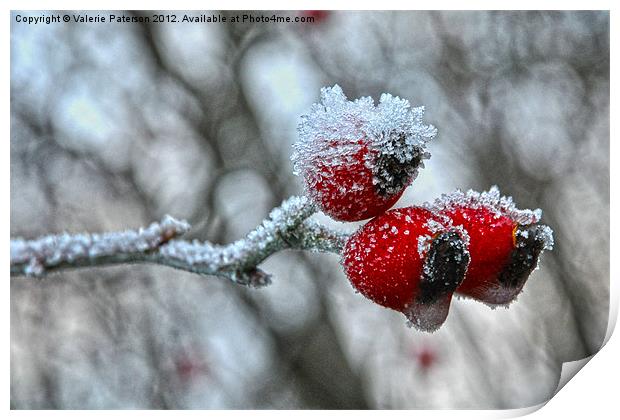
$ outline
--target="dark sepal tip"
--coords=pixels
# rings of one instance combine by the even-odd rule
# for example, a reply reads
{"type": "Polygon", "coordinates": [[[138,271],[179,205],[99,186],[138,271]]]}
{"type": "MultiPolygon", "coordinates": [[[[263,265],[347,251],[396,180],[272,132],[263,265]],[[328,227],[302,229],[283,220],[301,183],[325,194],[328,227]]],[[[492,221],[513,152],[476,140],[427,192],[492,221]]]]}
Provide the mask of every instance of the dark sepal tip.
{"type": "MultiPolygon", "coordinates": [[[[406,162],[394,155],[379,155],[375,162],[373,176],[379,180],[375,187],[378,194],[383,197],[392,195],[403,190],[411,181],[415,170],[422,164],[423,151],[418,148],[414,148],[410,159],[406,162]]],[[[391,140],[392,146],[396,148],[403,147],[406,140],[405,134],[401,134],[395,140],[391,140]]]]}
{"type": "Polygon", "coordinates": [[[531,273],[537,266],[539,257],[542,251],[545,247],[544,234],[545,225],[521,225],[516,228],[515,235],[515,248],[512,252],[508,263],[499,276],[499,283],[504,287],[520,289],[524,284],[531,273]]]}
{"type": "Polygon", "coordinates": [[[443,232],[437,236],[432,240],[430,248],[424,264],[419,293],[416,300],[420,303],[432,303],[454,292],[464,279],[470,258],[465,244],[457,231],[443,232]]]}

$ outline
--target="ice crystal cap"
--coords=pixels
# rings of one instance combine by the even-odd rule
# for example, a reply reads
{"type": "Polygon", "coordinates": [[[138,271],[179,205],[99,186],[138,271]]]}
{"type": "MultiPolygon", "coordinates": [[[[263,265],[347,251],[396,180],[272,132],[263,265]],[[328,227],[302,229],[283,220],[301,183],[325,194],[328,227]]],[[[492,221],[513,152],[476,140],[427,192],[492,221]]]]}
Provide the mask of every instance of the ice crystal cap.
{"type": "MultiPolygon", "coordinates": [[[[423,124],[424,107],[410,107],[409,101],[384,93],[376,107],[372,97],[363,97],[350,102],[339,86],[321,88],[320,102],[312,105],[310,112],[302,117],[298,127],[299,141],[293,146],[295,151],[292,157],[295,175],[302,175],[307,171],[315,170],[313,163],[319,160],[327,164],[347,165],[352,153],[359,149],[359,143],[362,138],[371,150],[378,151],[382,158],[388,158],[391,162],[406,165],[416,160],[415,168],[421,165],[422,159],[428,159],[431,155],[425,150],[427,142],[436,136],[437,132],[435,126],[423,124]]],[[[372,167],[376,185],[380,183],[382,178],[390,178],[390,174],[380,174],[386,169],[372,167]]]]}

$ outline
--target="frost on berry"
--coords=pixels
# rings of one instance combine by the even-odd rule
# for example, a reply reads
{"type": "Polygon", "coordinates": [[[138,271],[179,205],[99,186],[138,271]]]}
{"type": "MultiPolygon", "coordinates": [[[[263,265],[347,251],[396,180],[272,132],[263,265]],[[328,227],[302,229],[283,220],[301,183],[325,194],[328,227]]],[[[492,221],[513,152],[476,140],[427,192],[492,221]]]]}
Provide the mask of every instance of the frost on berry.
{"type": "Polygon", "coordinates": [[[423,124],[424,107],[411,108],[409,101],[387,94],[382,94],[377,106],[371,97],[363,97],[352,101],[348,101],[339,85],[322,89],[320,102],[312,106],[310,112],[302,117],[298,127],[299,139],[293,146],[294,174],[303,177],[307,194],[326,213],[339,220],[361,220],[378,215],[393,205],[405,189],[417,176],[418,168],[423,167],[422,160],[431,157],[426,150],[427,142],[435,137],[437,130],[431,125],[423,124]]]}
{"type": "Polygon", "coordinates": [[[442,224],[442,218],[437,217],[427,210],[419,207],[391,210],[367,223],[351,236],[344,249],[342,264],[353,287],[369,299],[383,306],[402,312],[409,319],[409,325],[424,331],[433,331],[440,327],[447,317],[452,295],[462,281],[469,262],[467,247],[458,230],[442,224]],[[428,248],[420,254],[419,248],[420,238],[428,238],[428,248]]]}
{"type": "Polygon", "coordinates": [[[514,301],[522,289],[530,274],[537,266],[540,255],[546,249],[550,250],[553,246],[553,233],[550,227],[540,224],[542,210],[518,209],[511,197],[501,196],[498,188],[494,186],[487,192],[480,193],[470,190],[465,193],[458,191],[442,196],[434,202],[423,206],[431,211],[450,218],[454,226],[461,225],[469,237],[468,249],[472,258],[464,280],[456,293],[474,298],[490,305],[507,305],[514,301]]]}
{"type": "Polygon", "coordinates": [[[457,232],[460,240],[462,241],[466,249],[469,247],[469,235],[462,225],[455,226],[451,218],[441,214],[434,214],[435,219],[430,219],[424,224],[429,230],[429,235],[420,235],[418,238],[418,253],[422,259],[427,254],[434,239],[439,234],[448,230],[457,232]]]}
{"type": "Polygon", "coordinates": [[[526,209],[522,210],[517,208],[511,197],[502,196],[497,186],[492,186],[489,191],[481,192],[477,192],[471,189],[466,192],[458,190],[448,194],[443,194],[432,203],[425,203],[424,207],[432,211],[439,213],[444,213],[459,208],[478,209],[483,208],[492,211],[495,217],[507,216],[516,223],[524,225],[538,223],[542,216],[542,210],[538,209],[532,210],[526,209]]]}

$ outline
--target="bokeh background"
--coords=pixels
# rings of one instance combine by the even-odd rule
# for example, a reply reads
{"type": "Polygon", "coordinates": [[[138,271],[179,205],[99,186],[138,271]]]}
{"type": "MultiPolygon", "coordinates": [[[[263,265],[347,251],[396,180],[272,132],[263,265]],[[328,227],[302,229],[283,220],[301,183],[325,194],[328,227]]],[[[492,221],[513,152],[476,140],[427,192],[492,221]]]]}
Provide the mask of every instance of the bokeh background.
{"type": "MultiPolygon", "coordinates": [[[[314,23],[196,24],[20,24],[11,19],[11,236],[33,237],[52,232],[104,231],[139,227],[168,214],[192,222],[190,237],[224,244],[245,235],[285,198],[303,191],[289,161],[299,116],[317,101],[320,87],[338,83],[350,98],[389,92],[426,107],[428,120],[440,130],[430,147],[432,157],[397,206],[421,203],[458,188],[484,190],[495,184],[521,207],[543,208],[543,221],[555,229],[556,249],[546,253],[514,305],[494,310],[470,300],[454,300],[446,324],[433,335],[409,329],[402,314],[382,308],[354,293],[342,272],[337,256],[287,251],[270,257],[262,267],[275,276],[272,286],[254,291],[214,277],[202,277],[165,267],[138,265],[68,271],[41,279],[11,278],[11,408],[520,408],[547,401],[555,391],[563,363],[595,354],[602,344],[608,321],[609,299],[609,12],[292,12],[277,15],[315,17],[314,23]]],[[[319,214],[319,220],[352,232],[356,224],[338,224],[319,214]]],[[[153,16],[154,12],[124,12],[128,15],[153,16]]],[[[214,12],[229,16],[245,12],[214,12]]]]}

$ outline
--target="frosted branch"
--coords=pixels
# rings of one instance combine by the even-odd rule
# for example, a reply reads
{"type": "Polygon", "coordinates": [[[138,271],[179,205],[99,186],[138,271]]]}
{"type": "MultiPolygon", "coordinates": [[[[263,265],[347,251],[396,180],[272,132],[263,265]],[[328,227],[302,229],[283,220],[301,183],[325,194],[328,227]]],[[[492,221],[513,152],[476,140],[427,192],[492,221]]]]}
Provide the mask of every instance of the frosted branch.
{"type": "Polygon", "coordinates": [[[256,267],[273,253],[286,249],[293,249],[339,253],[347,238],[346,234],[334,231],[311,220],[305,220],[315,212],[314,206],[304,197],[292,197],[270,212],[270,216],[244,238],[227,245],[219,245],[195,240],[191,242],[175,238],[187,232],[191,228],[187,222],[179,221],[167,216],[160,222],[138,230],[98,234],[72,234],[49,235],[33,240],[11,239],[11,275],[41,276],[49,272],[67,268],[88,267],[128,263],[151,263],[164,265],[200,274],[221,276],[242,284],[256,286],[267,285],[271,277],[256,267]]]}

